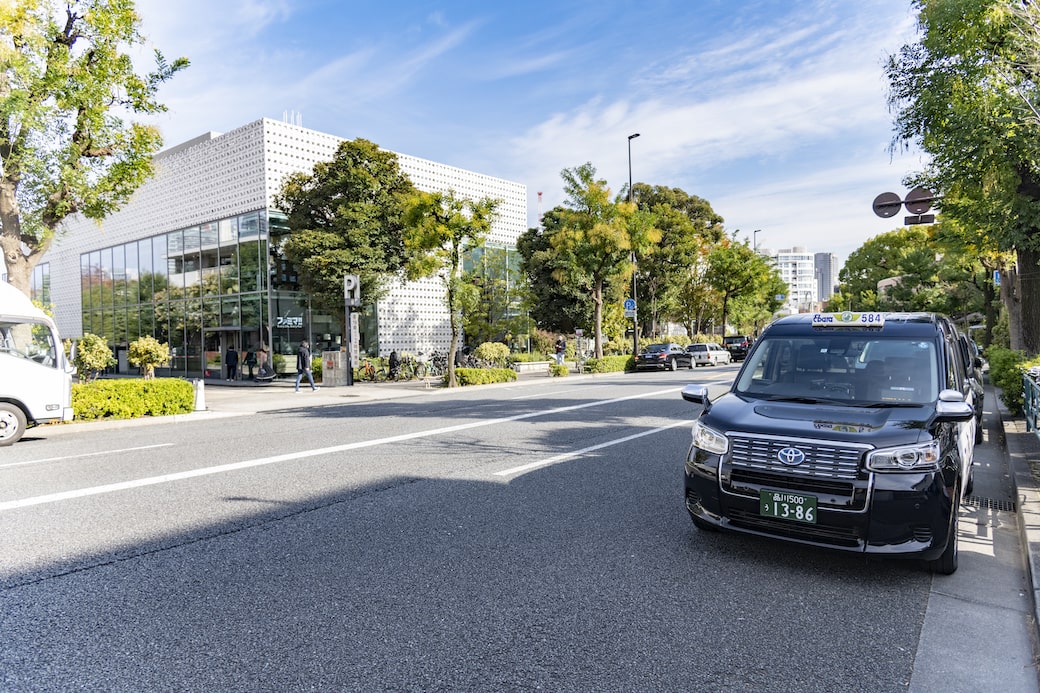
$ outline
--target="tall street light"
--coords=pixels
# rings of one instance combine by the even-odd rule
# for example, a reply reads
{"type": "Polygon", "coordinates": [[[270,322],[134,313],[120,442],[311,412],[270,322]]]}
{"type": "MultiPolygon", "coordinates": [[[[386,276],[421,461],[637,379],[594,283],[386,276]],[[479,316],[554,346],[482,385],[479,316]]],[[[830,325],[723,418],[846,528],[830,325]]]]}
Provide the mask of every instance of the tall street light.
{"type": "MultiPolygon", "coordinates": [[[[629,203],[633,202],[632,177],[631,148],[631,143],[633,139],[639,137],[640,133],[635,133],[628,136],[628,171],[629,175],[628,198],[629,203]]],[[[636,310],[633,315],[633,358],[637,357],[639,352],[638,343],[638,318],[637,316],[638,306],[636,302],[636,310]]],[[[632,284],[632,301],[637,302],[636,271],[636,259],[635,250],[633,246],[631,257],[633,265],[632,284]]]]}
{"type": "Polygon", "coordinates": [[[758,245],[757,244],[757,236],[761,229],[757,229],[753,231],[753,249],[756,254],[757,254],[758,245]]]}

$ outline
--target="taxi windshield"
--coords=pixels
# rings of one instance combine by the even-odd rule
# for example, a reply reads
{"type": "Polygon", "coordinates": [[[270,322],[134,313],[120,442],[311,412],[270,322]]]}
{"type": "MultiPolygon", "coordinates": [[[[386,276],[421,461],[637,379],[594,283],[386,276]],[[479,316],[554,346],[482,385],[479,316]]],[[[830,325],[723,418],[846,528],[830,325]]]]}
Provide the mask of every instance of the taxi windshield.
{"type": "Polygon", "coordinates": [[[933,342],[919,339],[883,337],[872,334],[860,336],[765,336],[757,346],[735,385],[734,390],[738,394],[771,399],[811,400],[830,401],[856,406],[893,404],[927,404],[936,400],[939,387],[937,352],[933,342]]]}

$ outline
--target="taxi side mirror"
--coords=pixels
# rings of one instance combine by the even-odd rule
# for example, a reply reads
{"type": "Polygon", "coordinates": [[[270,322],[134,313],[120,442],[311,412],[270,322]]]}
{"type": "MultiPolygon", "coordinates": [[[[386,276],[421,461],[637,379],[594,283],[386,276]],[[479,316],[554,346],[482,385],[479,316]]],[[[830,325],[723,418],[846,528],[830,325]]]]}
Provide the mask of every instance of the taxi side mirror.
{"type": "Polygon", "coordinates": [[[941,390],[936,407],[937,420],[958,422],[967,421],[974,417],[974,407],[967,402],[963,393],[952,389],[941,390]]]}
{"type": "Polygon", "coordinates": [[[706,413],[711,408],[711,401],[709,395],[707,386],[701,385],[695,385],[691,384],[684,387],[681,392],[682,398],[689,402],[702,405],[706,413]]]}

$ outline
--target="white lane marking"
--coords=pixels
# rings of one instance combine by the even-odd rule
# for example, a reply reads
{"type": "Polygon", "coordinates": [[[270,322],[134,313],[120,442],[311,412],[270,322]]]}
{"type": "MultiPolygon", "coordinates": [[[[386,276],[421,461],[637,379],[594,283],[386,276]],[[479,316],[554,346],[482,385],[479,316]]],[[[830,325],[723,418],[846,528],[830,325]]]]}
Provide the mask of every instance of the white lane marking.
{"type": "Polygon", "coordinates": [[[167,443],[112,450],[88,453],[33,460],[4,464],[0,464],[0,468],[7,468],[47,462],[69,460],[86,457],[106,455],[165,447],[175,445],[172,443],[167,443]]]}
{"type": "Polygon", "coordinates": [[[131,489],[251,468],[275,463],[354,450],[504,423],[581,409],[676,392],[682,388],[670,388],[662,390],[607,400],[597,401],[483,421],[479,421],[384,438],[296,452],[157,476],[10,501],[0,502],[0,512],[131,489]]]}
{"type": "Polygon", "coordinates": [[[655,434],[682,425],[692,423],[688,421],[678,421],[667,425],[621,438],[602,443],[579,450],[561,454],[550,458],[509,469],[499,471],[494,473],[495,476],[509,476],[518,475],[536,469],[547,466],[600,449],[619,444],[645,436],[655,434]]]}
{"type": "Polygon", "coordinates": [[[544,392],[514,397],[510,399],[518,400],[539,397],[553,396],[559,394],[580,390],[587,391],[587,388],[581,387],[576,388],[571,388],[563,390],[554,391],[547,393],[544,392]]]}

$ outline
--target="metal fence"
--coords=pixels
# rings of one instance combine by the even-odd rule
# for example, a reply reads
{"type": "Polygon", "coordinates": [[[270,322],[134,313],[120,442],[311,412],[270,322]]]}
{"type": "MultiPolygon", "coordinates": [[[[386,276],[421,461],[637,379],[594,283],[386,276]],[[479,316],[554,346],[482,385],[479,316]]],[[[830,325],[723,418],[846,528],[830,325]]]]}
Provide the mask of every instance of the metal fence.
{"type": "Polygon", "coordinates": [[[1024,415],[1026,420],[1027,430],[1036,432],[1040,435],[1040,390],[1040,368],[1033,367],[1028,370],[1023,376],[1024,415]]]}

